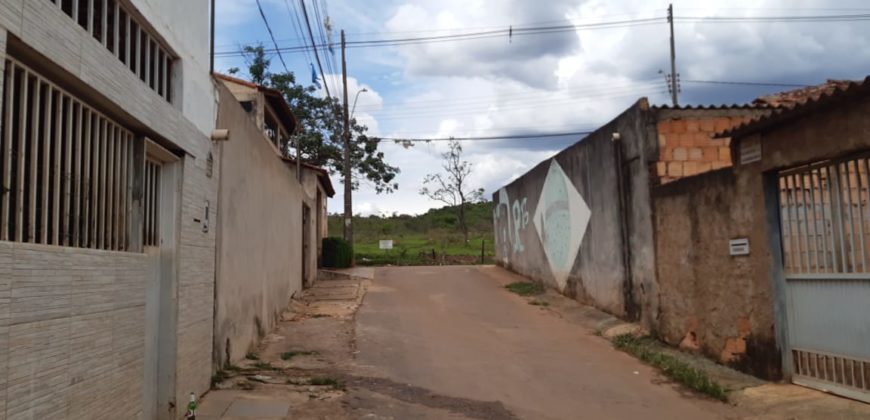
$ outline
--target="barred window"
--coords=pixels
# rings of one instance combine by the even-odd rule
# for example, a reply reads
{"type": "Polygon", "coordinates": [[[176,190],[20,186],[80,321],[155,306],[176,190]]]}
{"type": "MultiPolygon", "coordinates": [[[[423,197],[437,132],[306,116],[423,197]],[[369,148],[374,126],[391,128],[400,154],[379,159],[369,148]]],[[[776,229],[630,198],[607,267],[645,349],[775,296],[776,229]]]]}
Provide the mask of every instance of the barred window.
{"type": "Polygon", "coordinates": [[[154,160],[148,159],[145,166],[144,187],[144,195],[143,240],[144,246],[150,246],[152,247],[160,245],[160,222],[159,218],[160,208],[160,201],[161,171],[162,167],[160,163],[154,160]]]}
{"type": "Polygon", "coordinates": [[[176,58],[170,53],[168,48],[160,42],[154,34],[143,27],[118,0],[48,0],[53,3],[111,52],[148,86],[166,100],[172,103],[171,75],[173,64],[176,58]]]}
{"type": "Polygon", "coordinates": [[[131,132],[17,61],[7,59],[3,80],[4,92],[0,140],[0,240],[121,251],[128,249],[128,211],[130,207],[129,186],[132,181],[134,140],[131,132]]]}

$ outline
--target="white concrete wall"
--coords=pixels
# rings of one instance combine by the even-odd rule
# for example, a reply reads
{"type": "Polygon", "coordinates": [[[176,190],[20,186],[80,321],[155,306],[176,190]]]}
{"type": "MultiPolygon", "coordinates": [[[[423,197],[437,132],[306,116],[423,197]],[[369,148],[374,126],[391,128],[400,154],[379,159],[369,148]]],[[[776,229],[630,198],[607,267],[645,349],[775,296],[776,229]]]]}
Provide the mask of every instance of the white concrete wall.
{"type": "Polygon", "coordinates": [[[180,56],[182,66],[181,75],[183,90],[180,95],[182,114],[202,132],[210,135],[215,125],[217,108],[215,92],[212,79],[209,74],[210,56],[209,40],[210,34],[210,0],[134,0],[133,3],[143,15],[160,33],[166,40],[171,48],[180,56]]]}

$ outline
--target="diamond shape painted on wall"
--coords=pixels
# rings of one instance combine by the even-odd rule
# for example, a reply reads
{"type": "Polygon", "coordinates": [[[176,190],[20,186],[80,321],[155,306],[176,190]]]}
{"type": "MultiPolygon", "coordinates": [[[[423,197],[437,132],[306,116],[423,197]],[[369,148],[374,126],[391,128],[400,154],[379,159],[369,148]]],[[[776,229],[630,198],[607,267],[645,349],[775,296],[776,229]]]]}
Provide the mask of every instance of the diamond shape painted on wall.
{"type": "Polygon", "coordinates": [[[560,290],[564,291],[567,280],[575,261],[591,217],[591,212],[583,198],[554,158],[548,172],[534,216],[534,223],[542,244],[555,280],[560,290]]]}

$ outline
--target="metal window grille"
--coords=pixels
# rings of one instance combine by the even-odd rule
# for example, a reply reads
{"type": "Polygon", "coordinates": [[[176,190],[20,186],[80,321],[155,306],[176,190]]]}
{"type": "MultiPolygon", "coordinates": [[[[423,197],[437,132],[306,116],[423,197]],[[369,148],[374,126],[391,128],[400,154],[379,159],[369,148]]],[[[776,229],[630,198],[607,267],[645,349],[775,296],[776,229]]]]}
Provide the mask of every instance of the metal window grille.
{"type": "Polygon", "coordinates": [[[785,269],[788,274],[811,274],[815,273],[852,274],[868,273],[868,254],[870,247],[867,240],[870,223],[868,216],[868,194],[870,167],[867,157],[827,162],[782,173],[780,177],[780,197],[782,216],[782,230],[785,269]]]}
{"type": "Polygon", "coordinates": [[[159,223],[159,204],[161,177],[161,165],[148,159],[145,166],[144,189],[144,209],[143,238],[144,246],[160,246],[159,223]]]}
{"type": "Polygon", "coordinates": [[[145,29],[118,0],[49,0],[56,5],[112,53],[148,86],[167,101],[172,102],[171,73],[175,58],[164,44],[157,40],[156,35],[145,29]]]}
{"type": "Polygon", "coordinates": [[[127,217],[129,205],[128,188],[131,178],[133,155],[133,134],[114,121],[90,107],[29,68],[11,59],[7,59],[4,83],[0,146],[0,240],[120,251],[128,249],[127,217]]]}

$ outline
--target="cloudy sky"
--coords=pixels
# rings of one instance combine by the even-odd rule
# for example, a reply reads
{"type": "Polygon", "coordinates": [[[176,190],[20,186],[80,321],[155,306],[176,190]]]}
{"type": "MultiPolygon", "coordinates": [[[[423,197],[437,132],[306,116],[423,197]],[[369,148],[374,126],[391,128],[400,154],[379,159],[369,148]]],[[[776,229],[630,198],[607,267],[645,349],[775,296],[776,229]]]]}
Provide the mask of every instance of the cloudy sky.
{"type": "MultiPolygon", "coordinates": [[[[518,29],[513,37],[501,35],[461,41],[419,42],[403,45],[348,49],[350,101],[362,87],[355,114],[376,135],[392,138],[436,138],[589,131],[610,120],[643,95],[655,104],[668,104],[669,98],[662,71],[669,72],[669,31],[664,19],[668,3],[645,0],[370,0],[305,0],[317,40],[328,16],[336,45],[334,57],[326,50],[321,58],[332,95],[340,94],[340,79],[330,75],[340,72],[339,29],[346,30],[348,42],[428,37],[518,29]],[[520,35],[522,28],[574,26],[573,30],[520,35]],[[593,27],[602,22],[632,22],[661,17],[652,23],[593,27]]],[[[727,23],[685,18],[843,15],[870,14],[870,6],[864,0],[726,0],[674,1],[676,24],[677,70],[682,80],[681,104],[741,103],[786,87],[710,84],[697,81],[730,81],[793,84],[817,84],[827,79],[862,79],[870,73],[870,20],[827,22],[768,22],[748,19],[727,23]]],[[[392,143],[381,144],[389,162],[401,168],[398,193],[382,196],[365,187],[354,195],[354,213],[419,213],[442,205],[418,195],[423,177],[440,169],[440,156],[447,144],[434,142],[407,149],[392,143]]],[[[581,137],[463,142],[466,158],[474,164],[473,185],[485,188],[487,195],[581,137]]],[[[219,54],[238,51],[242,45],[261,42],[269,49],[272,45],[254,0],[217,0],[217,70],[245,66],[241,57],[219,54]]],[[[305,45],[294,16],[301,11],[298,0],[260,0],[281,48],[305,45]]],[[[284,52],[287,67],[306,83],[311,83],[312,53],[284,52]]],[[[330,202],[330,212],[341,212],[342,200],[338,196],[330,202]]],[[[273,58],[273,71],[281,70],[280,60],[273,58]]],[[[340,190],[340,179],[332,180],[340,190]]]]}

